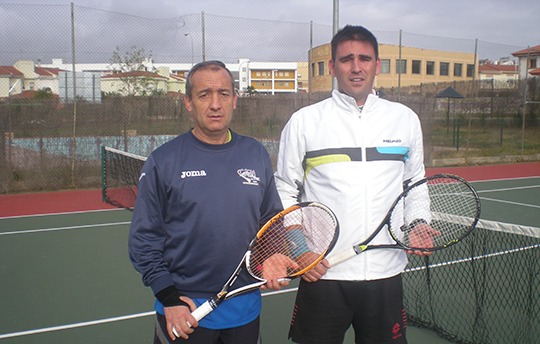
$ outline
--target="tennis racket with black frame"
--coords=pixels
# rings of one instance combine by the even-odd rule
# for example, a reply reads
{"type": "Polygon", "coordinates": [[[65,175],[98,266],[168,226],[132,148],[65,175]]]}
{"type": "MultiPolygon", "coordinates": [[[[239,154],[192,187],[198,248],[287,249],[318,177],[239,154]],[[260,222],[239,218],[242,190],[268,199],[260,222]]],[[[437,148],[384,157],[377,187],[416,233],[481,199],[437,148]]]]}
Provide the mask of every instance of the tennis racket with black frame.
{"type": "Polygon", "coordinates": [[[269,279],[288,280],[296,278],[311,270],[331,251],[339,234],[339,224],[333,212],[323,204],[315,202],[304,202],[292,206],[280,212],[267,222],[258,232],[235,270],[219,292],[196,309],[192,314],[198,322],[217,307],[224,301],[241,294],[257,289],[266,283],[269,279]],[[245,269],[256,282],[230,291],[230,289],[240,274],[245,269]]]}
{"type": "Polygon", "coordinates": [[[464,179],[458,176],[449,174],[437,174],[418,181],[409,186],[399,195],[390,208],[383,220],[374,232],[362,242],[352,246],[327,258],[328,263],[333,266],[371,249],[401,249],[422,254],[443,249],[455,244],[467,237],[474,229],[479,219],[481,207],[479,196],[473,187],[464,179]],[[395,243],[391,244],[369,244],[384,228],[388,231],[395,243]]]}

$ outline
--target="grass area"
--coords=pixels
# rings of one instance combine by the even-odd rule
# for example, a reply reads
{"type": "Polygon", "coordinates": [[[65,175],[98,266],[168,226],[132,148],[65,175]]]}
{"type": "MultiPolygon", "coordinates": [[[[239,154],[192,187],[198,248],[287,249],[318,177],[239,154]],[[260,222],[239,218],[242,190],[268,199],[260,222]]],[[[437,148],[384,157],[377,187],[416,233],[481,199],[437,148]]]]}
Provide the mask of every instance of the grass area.
{"type": "Polygon", "coordinates": [[[458,129],[453,127],[438,126],[433,128],[431,137],[434,148],[433,157],[435,159],[476,157],[485,157],[531,155],[540,153],[540,127],[530,127],[523,130],[520,128],[496,128],[494,127],[462,126],[458,129]]]}

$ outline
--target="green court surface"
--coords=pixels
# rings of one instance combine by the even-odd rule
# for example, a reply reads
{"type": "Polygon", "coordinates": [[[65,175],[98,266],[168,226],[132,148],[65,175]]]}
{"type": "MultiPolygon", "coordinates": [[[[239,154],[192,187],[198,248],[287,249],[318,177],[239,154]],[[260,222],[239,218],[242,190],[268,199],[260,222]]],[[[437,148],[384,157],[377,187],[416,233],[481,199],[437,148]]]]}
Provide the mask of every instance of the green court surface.
{"type": "MultiPolygon", "coordinates": [[[[128,259],[127,240],[131,212],[124,210],[108,210],[91,212],[5,218],[0,219],[0,344],[37,343],[152,343],[152,333],[154,318],[152,313],[153,297],[150,290],[142,285],[140,277],[133,269],[128,259]]],[[[482,199],[482,219],[535,227],[540,223],[540,201],[538,190],[540,186],[540,178],[474,183],[482,199]]],[[[279,293],[271,292],[263,297],[262,336],[264,344],[288,343],[287,334],[295,293],[293,289],[279,293]]],[[[450,343],[431,331],[409,325],[408,331],[409,343],[432,344],[450,343]]],[[[353,343],[352,333],[348,332],[346,343],[353,343]]],[[[290,288],[294,289],[296,284],[292,283],[290,288]]]]}

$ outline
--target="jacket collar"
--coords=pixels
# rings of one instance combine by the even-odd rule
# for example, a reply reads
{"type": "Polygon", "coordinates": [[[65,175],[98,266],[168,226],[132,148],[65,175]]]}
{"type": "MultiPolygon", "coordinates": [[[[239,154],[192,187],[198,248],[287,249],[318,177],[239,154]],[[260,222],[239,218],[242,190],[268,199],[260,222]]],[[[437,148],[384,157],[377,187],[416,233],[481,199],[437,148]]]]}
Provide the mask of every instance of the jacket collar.
{"type": "MultiPolygon", "coordinates": [[[[341,93],[339,90],[335,89],[332,92],[332,97],[337,105],[339,107],[349,112],[358,113],[358,107],[354,98],[347,95],[348,94],[341,93]]],[[[373,89],[371,94],[369,94],[363,108],[363,111],[366,111],[373,107],[376,102],[379,98],[373,89]]]]}

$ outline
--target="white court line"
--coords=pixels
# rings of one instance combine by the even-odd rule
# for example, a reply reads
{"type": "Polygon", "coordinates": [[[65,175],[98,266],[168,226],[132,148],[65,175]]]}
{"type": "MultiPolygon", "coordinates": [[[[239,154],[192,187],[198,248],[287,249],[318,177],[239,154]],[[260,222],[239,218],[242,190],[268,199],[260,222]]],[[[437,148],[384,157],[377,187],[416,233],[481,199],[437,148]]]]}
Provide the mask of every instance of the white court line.
{"type": "Polygon", "coordinates": [[[525,251],[533,249],[540,248],[540,244],[536,244],[530,246],[522,247],[484,255],[447,262],[444,262],[436,264],[431,264],[427,267],[425,266],[421,266],[413,268],[406,269],[405,272],[413,272],[427,269],[428,268],[434,268],[448,266],[480,259],[484,259],[518,252],[525,251]]]}
{"type": "MultiPolygon", "coordinates": [[[[0,334],[0,339],[3,339],[17,337],[31,335],[43,333],[59,331],[76,328],[85,327],[127,320],[154,315],[155,311],[147,312],[104,319],[92,321],[69,324],[58,326],[23,331],[3,334],[0,334]]],[[[263,297],[268,296],[296,291],[299,288],[290,288],[277,291],[263,293],[262,295],[263,297]]]]}
{"type": "Polygon", "coordinates": [[[531,186],[514,187],[495,189],[478,191],[476,192],[481,193],[497,192],[504,191],[509,191],[525,189],[540,188],[540,185],[535,185],[531,186]]]}
{"type": "Polygon", "coordinates": [[[4,219],[29,218],[32,217],[39,217],[50,216],[63,215],[80,214],[98,212],[113,211],[117,211],[126,210],[122,208],[113,208],[111,209],[99,209],[95,210],[75,211],[68,212],[48,213],[41,214],[21,215],[20,215],[0,217],[0,221],[4,219]]]}
{"type": "Polygon", "coordinates": [[[101,227],[130,224],[130,220],[126,222],[121,222],[109,223],[99,224],[85,225],[71,226],[51,228],[34,229],[30,230],[25,230],[6,232],[0,232],[0,236],[5,235],[26,234],[31,233],[48,232],[75,229],[92,228],[101,227]]]}
{"type": "MultiPolygon", "coordinates": [[[[533,186],[511,187],[507,188],[503,188],[487,190],[477,191],[478,194],[488,193],[495,192],[500,192],[518,190],[540,188],[540,185],[535,185],[533,186]]],[[[510,201],[496,199],[484,197],[481,197],[482,200],[511,204],[520,206],[536,208],[540,208],[540,206],[531,204],[528,204],[510,201]]]]}
{"type": "Polygon", "coordinates": [[[0,339],[11,338],[16,337],[36,334],[50,332],[58,331],[75,328],[90,326],[101,324],[132,319],[152,315],[156,313],[153,311],[149,312],[136,314],[105,319],[64,325],[38,329],[24,331],[4,334],[0,334],[0,339]]]}
{"type": "Polygon", "coordinates": [[[470,180],[469,182],[477,183],[488,182],[506,181],[511,180],[531,179],[533,179],[540,178],[540,176],[527,176],[529,177],[525,177],[507,178],[492,179],[482,180],[470,180]]]}
{"type": "Polygon", "coordinates": [[[540,206],[531,204],[528,204],[510,201],[504,200],[495,199],[491,198],[479,197],[482,199],[480,200],[485,200],[490,201],[504,203],[522,206],[526,207],[539,208],[540,208],[540,206]]]}

